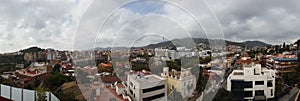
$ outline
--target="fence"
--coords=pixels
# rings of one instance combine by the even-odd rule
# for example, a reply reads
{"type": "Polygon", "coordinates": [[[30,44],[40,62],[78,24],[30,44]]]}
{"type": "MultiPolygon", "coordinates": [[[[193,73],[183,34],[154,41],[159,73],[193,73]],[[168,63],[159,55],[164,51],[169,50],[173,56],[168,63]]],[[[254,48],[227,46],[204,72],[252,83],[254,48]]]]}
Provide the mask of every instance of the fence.
{"type": "MultiPolygon", "coordinates": [[[[5,85],[0,84],[0,96],[10,99],[14,101],[35,101],[36,99],[36,91],[32,90],[23,89],[21,88],[17,88],[5,85]]],[[[49,92],[45,92],[45,93],[47,97],[47,101],[60,101],[56,96],[49,92]]]]}

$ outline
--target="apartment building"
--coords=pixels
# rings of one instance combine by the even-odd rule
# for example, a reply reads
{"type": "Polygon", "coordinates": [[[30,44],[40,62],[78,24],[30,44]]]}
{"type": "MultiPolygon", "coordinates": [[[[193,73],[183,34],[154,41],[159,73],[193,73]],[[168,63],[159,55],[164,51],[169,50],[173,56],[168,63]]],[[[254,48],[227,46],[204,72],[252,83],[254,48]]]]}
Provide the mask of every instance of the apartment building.
{"type": "Polygon", "coordinates": [[[269,57],[266,61],[266,67],[267,67],[276,71],[277,77],[279,77],[284,73],[296,72],[295,71],[295,69],[293,68],[297,67],[298,63],[297,64],[298,60],[297,56],[290,52],[284,52],[281,54],[276,55],[278,56],[269,56],[269,57]]]}
{"type": "Polygon", "coordinates": [[[127,93],[133,100],[134,101],[152,101],[159,100],[166,101],[167,99],[167,87],[165,86],[166,84],[166,79],[156,75],[152,75],[134,74],[130,74],[127,78],[127,86],[126,91],[127,89],[127,93]]]}
{"type": "Polygon", "coordinates": [[[232,92],[234,97],[235,98],[239,100],[243,100],[241,99],[248,100],[267,100],[273,98],[274,98],[275,92],[275,71],[270,69],[264,68],[262,68],[260,64],[256,64],[252,63],[251,64],[243,66],[243,70],[235,70],[231,73],[227,79],[227,90],[232,92]]]}

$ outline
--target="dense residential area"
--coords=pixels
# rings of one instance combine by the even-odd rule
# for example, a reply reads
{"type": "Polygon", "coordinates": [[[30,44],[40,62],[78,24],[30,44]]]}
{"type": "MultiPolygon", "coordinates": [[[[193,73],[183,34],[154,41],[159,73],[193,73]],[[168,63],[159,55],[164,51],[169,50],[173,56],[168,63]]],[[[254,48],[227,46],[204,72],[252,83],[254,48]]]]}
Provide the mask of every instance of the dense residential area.
{"type": "Polygon", "coordinates": [[[31,90],[33,95],[31,99],[47,99],[56,98],[62,101],[86,101],[118,100],[125,101],[174,100],[184,100],[188,101],[203,100],[211,100],[215,101],[226,100],[234,100],[238,101],[243,100],[266,101],[294,101],[298,100],[300,83],[299,50],[299,41],[288,44],[284,43],[279,45],[253,46],[247,46],[239,44],[228,43],[224,46],[220,45],[211,45],[199,42],[192,47],[163,45],[163,47],[160,45],[154,48],[140,47],[111,49],[75,51],[61,51],[53,49],[43,49],[36,47],[31,47],[17,52],[0,54],[0,67],[1,99],[13,100],[26,98],[18,96],[7,94],[2,90],[7,90],[11,91],[7,87],[24,90],[31,90]]]}

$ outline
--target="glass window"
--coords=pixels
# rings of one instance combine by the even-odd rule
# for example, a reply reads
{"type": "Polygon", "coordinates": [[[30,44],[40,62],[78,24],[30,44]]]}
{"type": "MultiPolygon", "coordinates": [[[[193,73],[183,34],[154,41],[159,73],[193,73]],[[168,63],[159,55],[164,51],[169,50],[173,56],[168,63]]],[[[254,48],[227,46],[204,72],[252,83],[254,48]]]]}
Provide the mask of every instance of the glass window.
{"type": "Polygon", "coordinates": [[[271,96],[273,96],[273,89],[271,89],[271,96]]]}
{"type": "Polygon", "coordinates": [[[255,92],[255,96],[264,96],[264,90],[258,90],[256,91],[255,92]]]}
{"type": "Polygon", "coordinates": [[[253,88],[253,82],[251,81],[244,81],[244,88],[253,88]]]}
{"type": "Polygon", "coordinates": [[[255,81],[255,85],[264,85],[264,81],[255,81]]]}
{"type": "Polygon", "coordinates": [[[271,80],[267,82],[267,87],[273,87],[273,85],[272,80],[271,80]]]}
{"type": "Polygon", "coordinates": [[[251,91],[246,91],[243,93],[245,93],[244,97],[252,97],[253,96],[253,92],[251,91]]]}

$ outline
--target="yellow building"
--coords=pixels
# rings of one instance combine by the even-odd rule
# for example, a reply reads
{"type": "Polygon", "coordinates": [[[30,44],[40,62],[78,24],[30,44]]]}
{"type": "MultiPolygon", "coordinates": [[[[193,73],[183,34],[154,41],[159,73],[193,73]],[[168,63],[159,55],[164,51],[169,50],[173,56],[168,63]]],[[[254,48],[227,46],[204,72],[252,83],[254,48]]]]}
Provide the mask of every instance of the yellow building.
{"type": "Polygon", "coordinates": [[[164,67],[163,70],[162,77],[166,78],[167,82],[167,91],[168,95],[171,94],[174,89],[175,89],[186,99],[191,96],[196,87],[196,78],[195,76],[191,74],[190,69],[181,69],[181,71],[171,70],[171,72],[169,72],[169,67],[164,67]]]}

